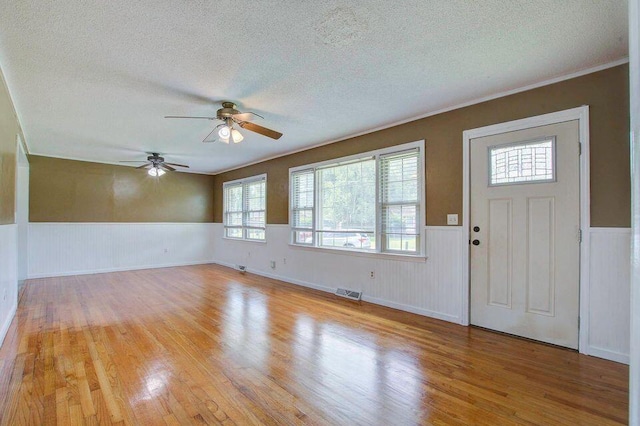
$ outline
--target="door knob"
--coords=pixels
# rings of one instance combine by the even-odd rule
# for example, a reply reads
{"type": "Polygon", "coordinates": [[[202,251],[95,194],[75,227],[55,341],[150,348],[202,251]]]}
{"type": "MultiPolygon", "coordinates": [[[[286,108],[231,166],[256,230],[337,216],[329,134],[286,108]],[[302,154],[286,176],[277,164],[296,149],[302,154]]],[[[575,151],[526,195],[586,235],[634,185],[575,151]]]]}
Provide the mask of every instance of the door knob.
{"type": "Polygon", "coordinates": [[[481,229],[477,226],[474,226],[473,229],[474,232],[479,232],[480,230],[481,229]]]}
{"type": "Polygon", "coordinates": [[[476,246],[478,246],[480,243],[481,242],[477,239],[476,239],[472,241],[472,244],[476,246]]]}

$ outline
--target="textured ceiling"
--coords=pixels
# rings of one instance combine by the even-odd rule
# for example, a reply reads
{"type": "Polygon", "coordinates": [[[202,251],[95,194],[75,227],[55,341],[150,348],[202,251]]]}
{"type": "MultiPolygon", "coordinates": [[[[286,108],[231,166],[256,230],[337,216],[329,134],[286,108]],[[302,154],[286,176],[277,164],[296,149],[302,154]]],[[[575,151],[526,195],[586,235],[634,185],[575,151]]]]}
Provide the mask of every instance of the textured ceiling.
{"type": "Polygon", "coordinates": [[[168,161],[189,164],[195,172],[217,172],[427,114],[434,111],[618,60],[627,56],[627,2],[623,0],[465,0],[351,1],[256,0],[60,1],[12,0],[0,2],[0,61],[31,153],[100,162],[142,159],[149,150],[164,153],[168,161]],[[236,145],[200,143],[217,122],[202,120],[167,120],[163,115],[214,115],[222,100],[236,101],[240,110],[257,112],[265,117],[257,123],[285,133],[278,142],[243,130],[245,141],[236,145]]]}

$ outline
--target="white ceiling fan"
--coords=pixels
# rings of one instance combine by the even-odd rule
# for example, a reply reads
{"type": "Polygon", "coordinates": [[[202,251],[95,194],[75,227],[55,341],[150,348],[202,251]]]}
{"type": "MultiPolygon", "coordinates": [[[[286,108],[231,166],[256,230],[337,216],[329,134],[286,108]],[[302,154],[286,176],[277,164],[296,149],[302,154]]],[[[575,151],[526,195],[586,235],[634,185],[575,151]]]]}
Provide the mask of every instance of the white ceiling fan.
{"type": "Polygon", "coordinates": [[[219,141],[229,144],[230,140],[237,144],[245,138],[235,126],[237,124],[238,127],[278,140],[283,134],[251,122],[256,117],[265,118],[253,112],[240,112],[234,103],[229,101],[222,101],[222,108],[218,109],[215,117],[189,116],[165,116],[165,118],[179,118],[196,119],[219,120],[223,122],[215,127],[202,141],[206,143],[211,142],[219,141]]]}

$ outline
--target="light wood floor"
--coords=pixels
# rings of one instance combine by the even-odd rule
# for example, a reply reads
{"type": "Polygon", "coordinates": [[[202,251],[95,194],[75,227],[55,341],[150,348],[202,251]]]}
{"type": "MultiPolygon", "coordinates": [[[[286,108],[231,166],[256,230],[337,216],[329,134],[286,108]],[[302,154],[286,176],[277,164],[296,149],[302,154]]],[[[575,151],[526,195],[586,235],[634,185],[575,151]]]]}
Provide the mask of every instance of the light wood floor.
{"type": "Polygon", "coordinates": [[[196,266],[34,280],[28,282],[21,296],[18,312],[0,351],[0,423],[4,425],[89,424],[337,424],[341,425],[476,424],[588,424],[599,425],[627,423],[628,367],[570,351],[473,328],[465,327],[364,303],[359,304],[329,295],[217,266],[196,266]]]}

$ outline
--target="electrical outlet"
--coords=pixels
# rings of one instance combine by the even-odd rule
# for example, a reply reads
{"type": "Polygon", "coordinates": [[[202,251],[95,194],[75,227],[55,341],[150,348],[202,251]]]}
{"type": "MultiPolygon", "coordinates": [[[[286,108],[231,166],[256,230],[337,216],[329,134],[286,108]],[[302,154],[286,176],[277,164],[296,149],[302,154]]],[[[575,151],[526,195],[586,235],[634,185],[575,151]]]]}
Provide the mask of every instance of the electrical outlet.
{"type": "Polygon", "coordinates": [[[375,279],[375,273],[374,271],[370,271],[370,277],[371,279],[375,279]]]}
{"type": "Polygon", "coordinates": [[[447,214],[447,225],[458,225],[458,214],[447,214]]]}
{"type": "Polygon", "coordinates": [[[286,264],[287,263],[287,259],[285,258],[283,258],[283,264],[286,264]]]}
{"type": "Polygon", "coordinates": [[[273,259],[271,262],[270,260],[270,265],[272,269],[275,269],[276,267],[276,263],[273,259]]]}

